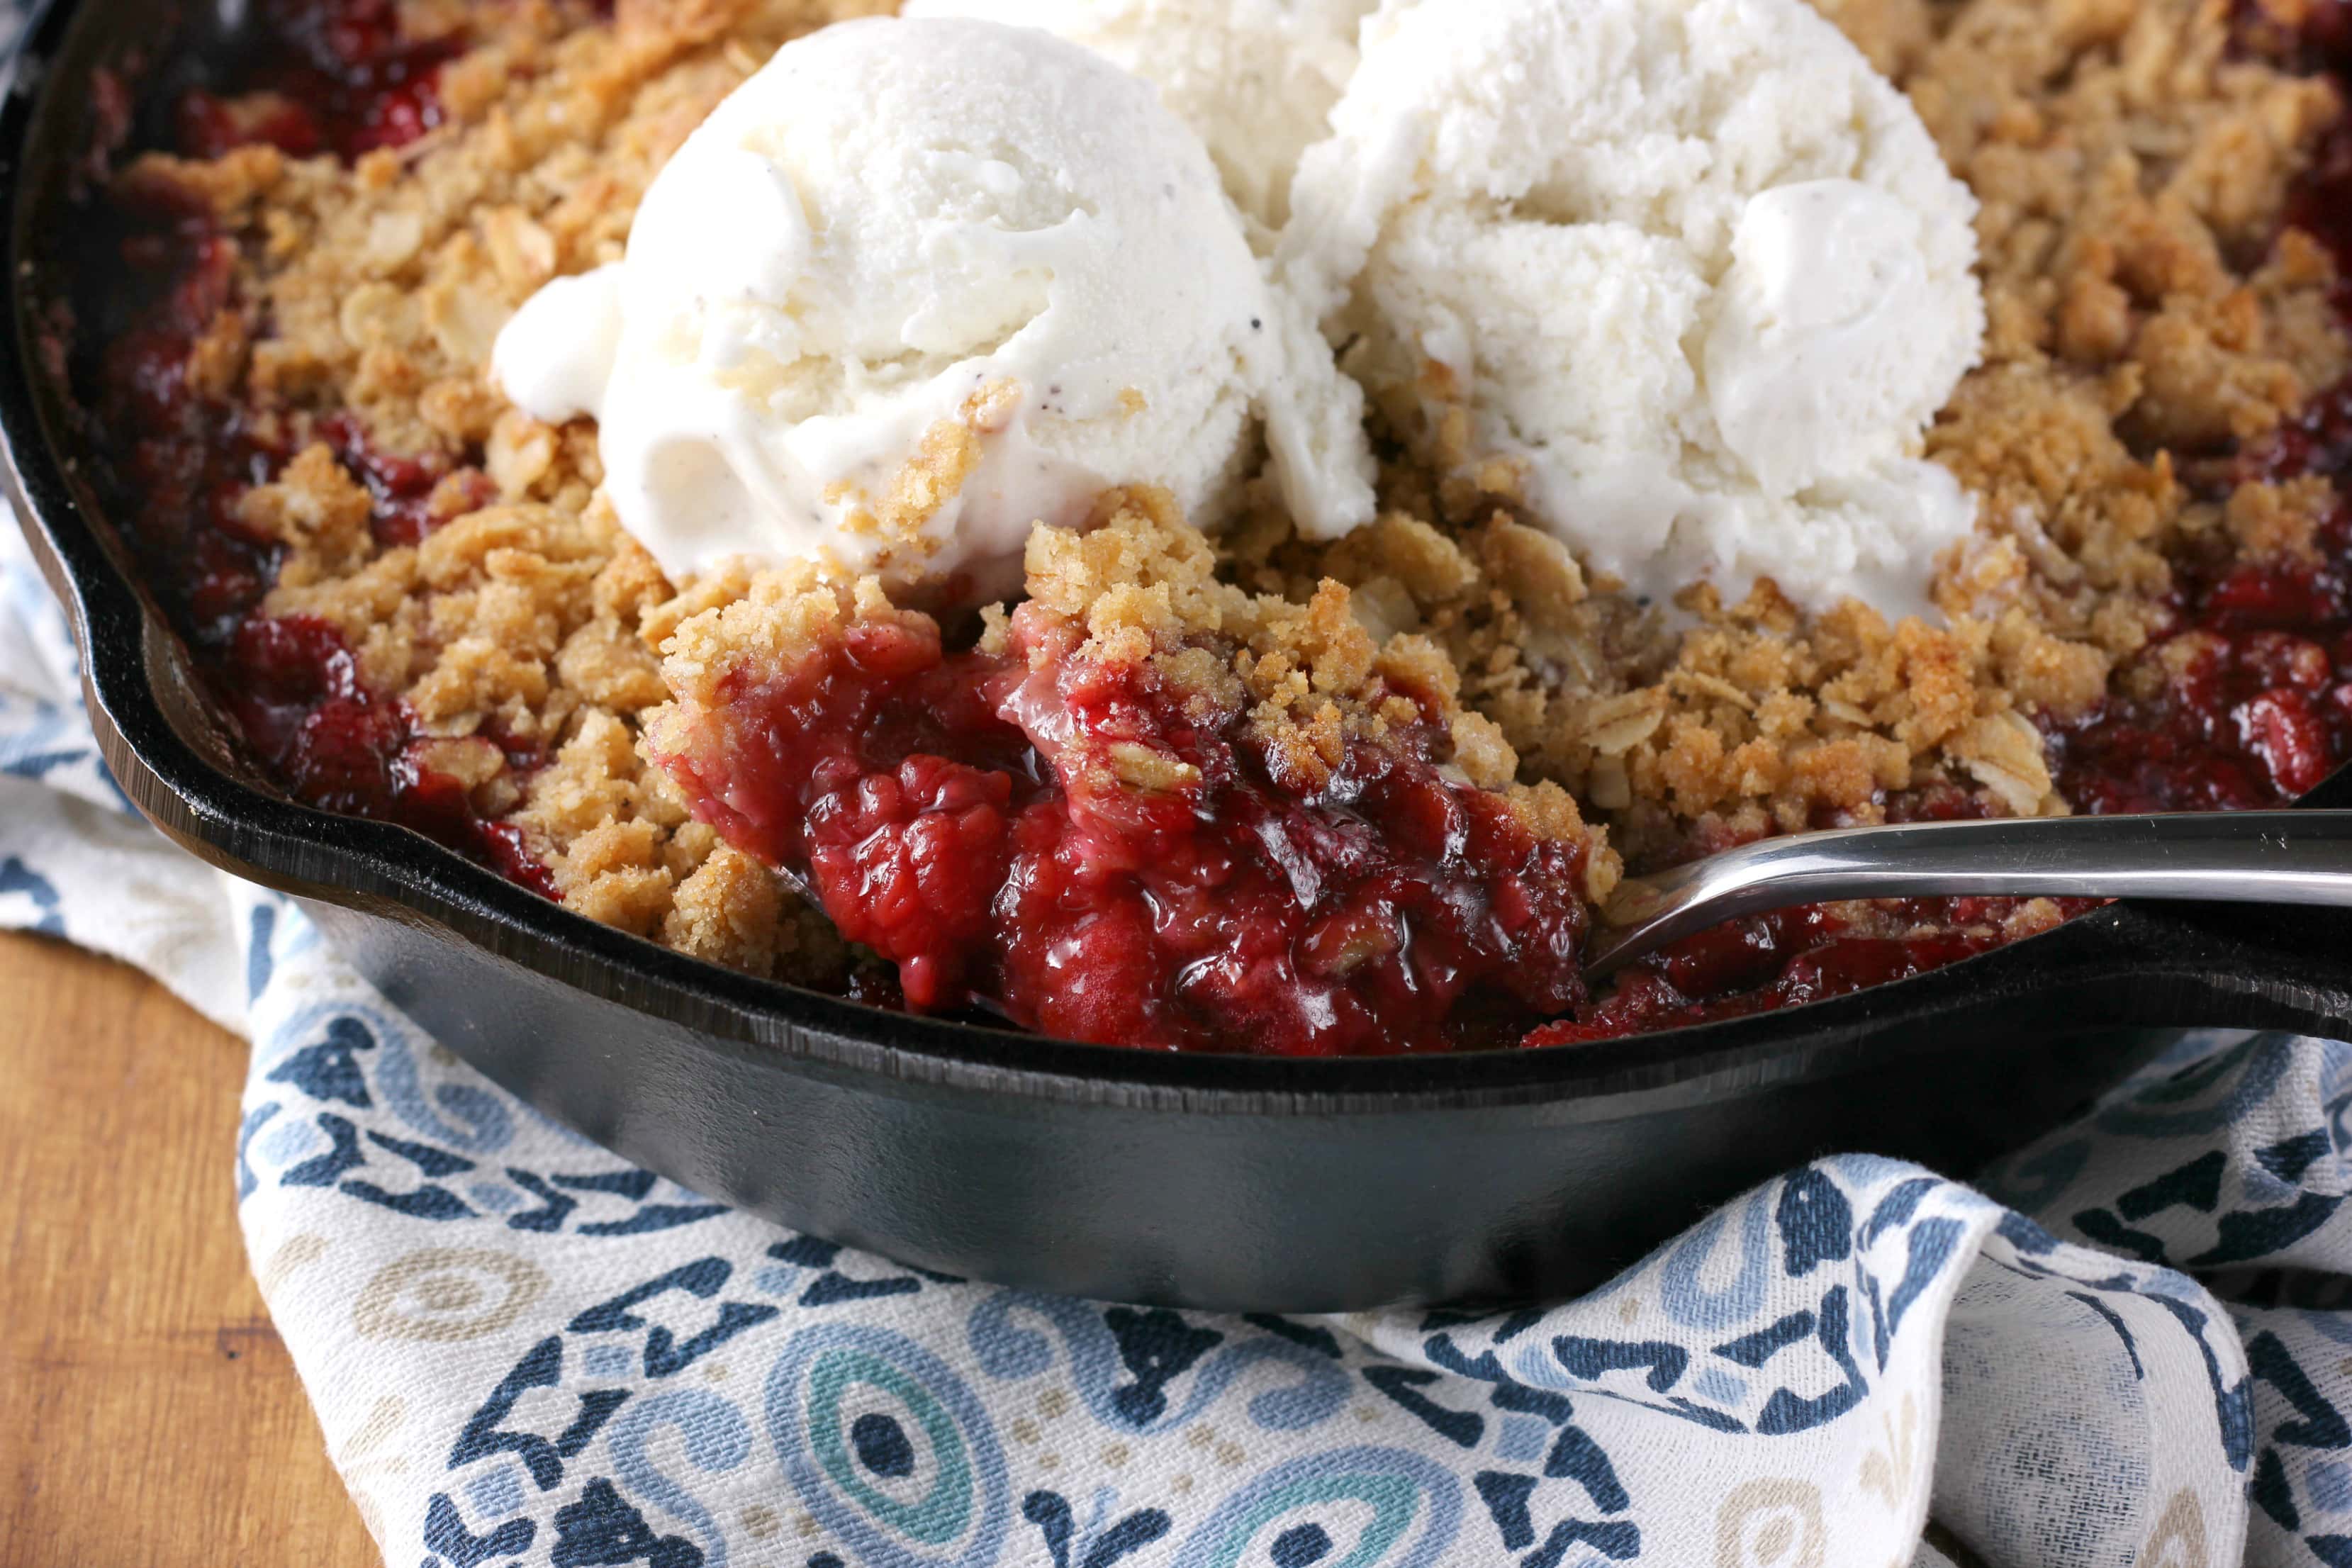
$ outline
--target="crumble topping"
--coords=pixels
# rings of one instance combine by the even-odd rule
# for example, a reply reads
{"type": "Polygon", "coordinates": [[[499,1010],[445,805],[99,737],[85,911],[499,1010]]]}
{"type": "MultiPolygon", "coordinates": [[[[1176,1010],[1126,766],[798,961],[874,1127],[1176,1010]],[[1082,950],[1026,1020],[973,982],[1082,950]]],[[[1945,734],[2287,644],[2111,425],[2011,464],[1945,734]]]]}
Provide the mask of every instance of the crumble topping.
{"type": "MultiPolygon", "coordinates": [[[[1622,868],[1601,830],[1587,826],[1572,796],[1552,781],[1520,784],[1518,759],[1495,721],[1460,706],[1458,671],[1434,643],[1417,633],[1372,634],[1344,584],[1328,578],[1302,602],[1248,592],[1219,577],[1216,554],[1162,489],[1144,488],[1106,493],[1085,532],[1038,528],[1026,548],[1028,603],[1084,636],[1060,648],[1033,638],[1023,653],[1035,671],[1059,658],[1076,658],[1107,671],[1148,670],[1197,718],[1236,711],[1276,776],[1301,795],[1325,789],[1351,740],[1385,745],[1394,730],[1433,723],[1451,742],[1447,763],[1468,785],[1505,793],[1536,837],[1588,851],[1586,893],[1596,903],[1612,890],[1622,868]]],[[[846,582],[812,563],[756,573],[725,601],[688,617],[667,638],[661,676],[678,701],[645,716],[654,750],[682,750],[688,708],[720,709],[744,673],[788,668],[875,626],[902,627],[929,618],[897,606],[875,576],[846,582]]],[[[1199,782],[1161,752],[1113,743],[1086,765],[1106,787],[1162,792],[1199,782]]],[[[978,652],[998,658],[1014,652],[1011,619],[1000,605],[986,611],[978,652]]]]}
{"type": "Polygon", "coordinates": [[[1252,1048],[1305,1055],[1347,1055],[1503,1043],[1584,1000],[1577,960],[1591,902],[1613,886],[1619,864],[1557,784],[1518,784],[1515,758],[1490,722],[1459,709],[1443,655],[1412,633],[1375,640],[1334,581],[1300,602],[1252,595],[1216,577],[1214,553],[1163,491],[1107,494],[1084,533],[1038,528],[1028,543],[1029,599],[990,615],[971,652],[949,653],[931,617],[894,605],[877,579],[845,582],[807,563],[758,574],[738,598],[687,620],[669,640],[664,672],[678,700],[647,719],[646,748],[729,842],[803,879],[841,933],[892,961],[910,1005],[934,1012],[980,1005],[1060,1036],[1159,1048],[1252,1048]]]}
{"type": "MultiPolygon", "coordinates": [[[[1876,821],[1914,810],[2056,815],[2068,809],[2053,734],[2116,700],[2149,700],[2212,650],[2168,628],[2182,575],[2222,562],[2307,559],[2338,504],[2326,479],[2273,479],[2240,460],[2352,364],[2327,251],[2283,222],[2292,184],[2339,121],[2335,88],[2244,50],[2221,0],[1818,0],[1915,103],[1950,167],[1975,191],[1990,330],[1983,365],[1962,382],[1927,447],[1979,501],[1980,524],[1937,584],[1948,626],[1887,619],[1858,603],[1811,615],[1764,584],[1735,605],[1699,586],[1667,605],[1640,603],[1532,524],[1517,467],[1473,448],[1465,411],[1381,410],[1381,519],[1335,543],[1299,538],[1260,477],[1243,520],[1213,543],[1184,527],[1163,494],[1113,491],[1085,534],[1041,531],[1029,542],[1024,630],[1004,606],[982,617],[982,656],[1072,657],[1108,669],[1142,669],[1206,713],[1234,713],[1276,779],[1311,788],[1359,745],[1433,723],[1449,779],[1500,795],[1537,841],[1574,847],[1593,900],[1622,872],[1771,832],[1876,821]]],[[[185,351],[184,383],[284,460],[233,502],[238,526],[283,547],[261,616],[332,627],[371,691],[405,701],[445,773],[485,819],[511,825],[569,908],[751,973],[837,985],[859,957],[793,887],[699,820],[648,750],[684,747],[681,715],[719,703],[730,671],[784,666],[873,626],[905,626],[914,607],[814,567],[712,573],[680,592],[609,513],[593,424],[541,424],[509,405],[486,375],[495,332],[541,283],[615,259],[646,182],[702,116],[783,40],[885,0],[623,0],[610,23],[544,0],[461,7],[409,3],[402,16],[417,38],[465,26],[469,47],[440,70],[441,126],[347,163],[249,143],[205,158],[142,153],[116,176],[127,208],[204,213],[235,243],[219,303],[185,351]]],[[[950,421],[871,518],[895,534],[962,471],[970,433],[950,421]]],[[[1164,749],[1108,746],[1085,760],[1106,791],[1169,795],[1195,786],[1164,749]]],[[[1987,918],[2014,935],[2058,918],[2040,900],[1987,918]]]]}

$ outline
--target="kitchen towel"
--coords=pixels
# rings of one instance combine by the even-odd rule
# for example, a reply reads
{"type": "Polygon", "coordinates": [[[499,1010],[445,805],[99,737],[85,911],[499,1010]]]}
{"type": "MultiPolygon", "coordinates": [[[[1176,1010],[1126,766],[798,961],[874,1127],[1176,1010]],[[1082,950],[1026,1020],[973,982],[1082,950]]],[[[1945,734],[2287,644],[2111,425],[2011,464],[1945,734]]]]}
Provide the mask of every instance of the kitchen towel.
{"type": "Polygon", "coordinates": [[[222,1202],[237,1204],[253,1266],[349,1489],[392,1568],[647,1563],[652,1568],[1433,1568],[1437,1563],[1524,1568],[1934,1568],[1948,1559],[1920,1538],[1931,1513],[1945,1543],[1997,1568],[2352,1563],[2352,1047],[2278,1036],[2187,1035],[2084,1121],[1962,1183],[1863,1152],[1819,1162],[1748,1193],[1585,1300],[1486,1316],[1407,1310],[1319,1319],[1227,1317],[1039,1297],[901,1267],[740,1215],[603,1152],[492,1086],[383,1002],[288,900],[204,868],[141,823],[95,753],[67,626],[0,515],[0,924],[57,934],[137,963],[253,1044],[241,1130],[222,1153],[222,1202]]]}

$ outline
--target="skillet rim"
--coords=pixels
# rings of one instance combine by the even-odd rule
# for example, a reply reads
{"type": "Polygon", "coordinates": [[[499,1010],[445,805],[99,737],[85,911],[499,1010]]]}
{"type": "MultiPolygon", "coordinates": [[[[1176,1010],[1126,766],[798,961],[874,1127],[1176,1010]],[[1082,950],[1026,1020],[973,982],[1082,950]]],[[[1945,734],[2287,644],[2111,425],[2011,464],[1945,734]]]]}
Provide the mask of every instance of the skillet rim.
{"type": "MultiPolygon", "coordinates": [[[[94,66],[103,45],[74,35],[104,0],[52,0],[18,38],[0,109],[0,241],[7,259],[5,353],[0,353],[0,478],[74,626],[87,698],[107,761],[140,810],[182,845],[248,879],[382,917],[424,921],[551,983],[580,990],[781,1069],[833,1068],[917,1085],[972,1088],[1016,1098],[1121,1104],[1211,1114],[1315,1116],[1633,1097],[1729,1077],[1758,1086],[1819,1075],[1822,1050],[1996,994],[2032,995],[2045,981],[2123,978],[2183,938],[2178,915],[2120,903],[1953,965],[1847,995],[1740,1018],[1570,1047],[1396,1058],[1307,1058],[1146,1052],[891,1013],[781,982],[738,974],[592,921],[404,827],[321,812],[241,779],[204,756],[166,710],[156,676],[177,675],[211,723],[225,725],[186,679],[181,641],[127,565],[62,416],[68,393],[36,374],[35,307],[44,270],[28,236],[66,144],[42,145],[61,67],[94,66]]],[[[2331,796],[2352,779],[2350,763],[2322,787],[2331,796]]]]}

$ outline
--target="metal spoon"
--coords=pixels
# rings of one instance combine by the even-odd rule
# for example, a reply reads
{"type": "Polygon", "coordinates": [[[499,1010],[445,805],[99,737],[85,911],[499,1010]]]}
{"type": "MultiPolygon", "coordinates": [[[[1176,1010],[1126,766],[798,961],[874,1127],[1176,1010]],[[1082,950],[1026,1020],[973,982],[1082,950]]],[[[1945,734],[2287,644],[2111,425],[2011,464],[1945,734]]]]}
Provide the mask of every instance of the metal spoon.
{"type": "Polygon", "coordinates": [[[1626,878],[1606,905],[1585,968],[1595,978],[1678,939],[1735,917],[1830,900],[1960,894],[2147,899],[2352,907],[2352,810],[2277,811],[1942,822],[1817,832],[1768,839],[1643,878],[1626,878]]]}

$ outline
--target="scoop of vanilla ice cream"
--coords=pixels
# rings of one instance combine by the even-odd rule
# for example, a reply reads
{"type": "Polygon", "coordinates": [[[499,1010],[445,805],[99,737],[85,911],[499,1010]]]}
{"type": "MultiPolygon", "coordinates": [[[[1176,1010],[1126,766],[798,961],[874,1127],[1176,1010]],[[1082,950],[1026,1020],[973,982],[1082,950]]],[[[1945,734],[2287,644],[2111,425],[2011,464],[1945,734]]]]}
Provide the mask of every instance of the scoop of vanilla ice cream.
{"type": "Polygon", "coordinates": [[[1945,469],[1918,457],[1923,431],[1979,354],[1985,317],[1974,266],[1973,205],[1906,101],[1835,28],[1796,0],[1391,0],[1363,26],[1363,61],[1331,118],[1335,134],[1303,156],[1280,265],[1339,336],[1361,340],[1350,364],[1387,405],[1437,431],[1452,406],[1467,408],[1473,458],[1501,455],[1523,463],[1531,506],[1591,563],[1654,595],[1706,578],[1737,599],[1761,575],[1815,607],[1853,595],[1895,613],[1924,608],[1936,555],[1971,527],[1975,506],[1945,469]]]}
{"type": "Polygon", "coordinates": [[[1032,523],[1076,524],[1108,485],[1162,483],[1204,523],[1230,509],[1262,425],[1285,498],[1307,532],[1329,536],[1369,519],[1373,507],[1359,391],[1342,377],[1302,304],[1269,282],[1200,142],[1137,78],[1048,33],[971,20],[873,19],[835,25],[785,46],[695,131],[646,191],[622,263],[546,287],[504,329],[492,368],[517,404],[544,420],[596,416],[607,492],[622,522],[674,576],[692,576],[729,558],[828,557],[844,567],[970,597],[993,596],[1015,584],[1032,523]]]}
{"type": "Polygon", "coordinates": [[[1380,0],[907,0],[902,16],[965,16],[1041,28],[1094,49],[1159,88],[1164,103],[1202,137],[1238,206],[1271,232],[1286,221],[1291,176],[1302,151],[1328,133],[1327,117],[1356,68],[1358,26],[1380,0]]]}

